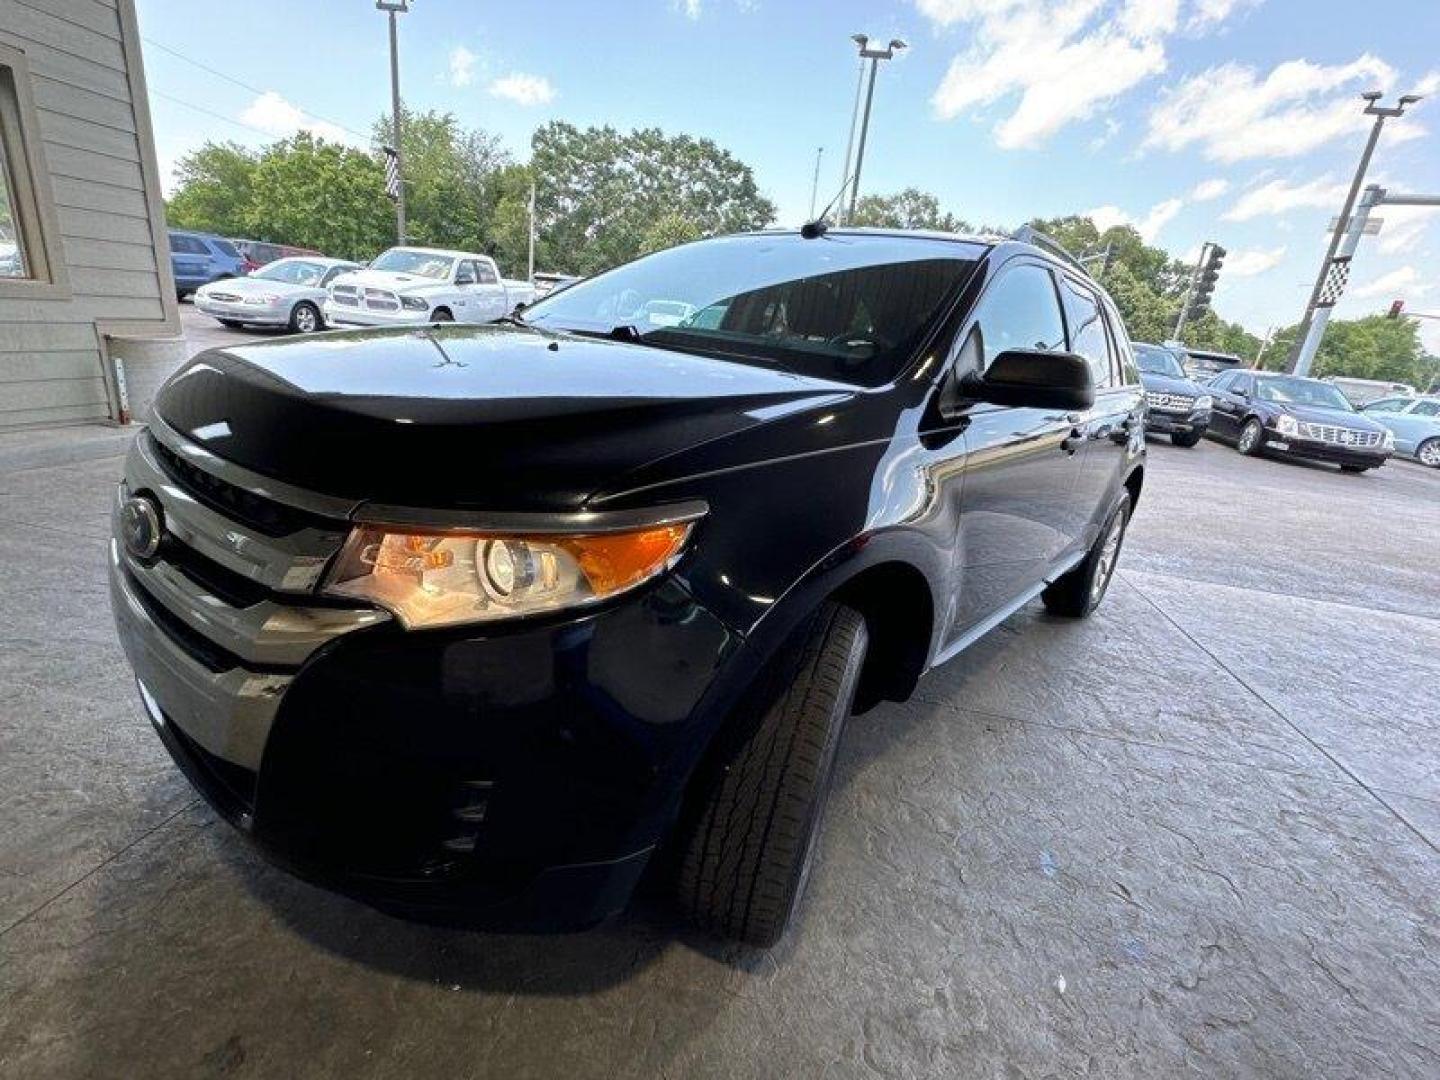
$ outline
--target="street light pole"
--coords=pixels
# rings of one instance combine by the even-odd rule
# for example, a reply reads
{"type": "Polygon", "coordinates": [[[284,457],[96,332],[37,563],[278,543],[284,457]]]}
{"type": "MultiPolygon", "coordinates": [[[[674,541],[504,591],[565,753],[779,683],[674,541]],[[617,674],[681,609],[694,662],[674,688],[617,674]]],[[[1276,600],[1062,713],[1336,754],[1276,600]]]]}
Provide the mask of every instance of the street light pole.
{"type": "Polygon", "coordinates": [[[388,24],[390,59],[392,137],[398,181],[398,189],[395,202],[397,244],[403,245],[406,241],[406,205],[404,181],[404,162],[401,131],[402,126],[399,75],[397,14],[408,13],[410,0],[376,0],[376,9],[388,12],[388,24]]]}
{"type": "Polygon", "coordinates": [[[824,150],[823,146],[817,148],[814,172],[812,180],[812,188],[809,211],[806,221],[810,221],[814,219],[816,203],[818,194],[818,184],[822,159],[824,150]]]}
{"type": "Polygon", "coordinates": [[[869,59],[871,63],[863,113],[851,184],[850,202],[846,220],[853,220],[855,214],[860,180],[868,132],[868,128],[879,61],[892,59],[896,52],[907,47],[905,41],[893,38],[885,49],[872,49],[868,47],[868,37],[856,34],[853,38],[859,46],[861,60],[869,59]]]}
{"type": "MultiPolygon", "coordinates": [[[[856,130],[859,114],[861,96],[863,91],[865,74],[865,61],[862,55],[858,62],[858,72],[856,90],[852,106],[851,119],[847,141],[841,179],[840,192],[843,193],[849,182],[856,130]]],[[[863,51],[868,39],[865,35],[858,34],[851,37],[863,51]]],[[[841,198],[838,217],[838,224],[844,224],[844,202],[841,198]]]]}
{"type": "MultiPolygon", "coordinates": [[[[1371,210],[1384,199],[1384,189],[1373,184],[1365,189],[1364,195],[1352,212],[1347,211],[1348,220],[1340,248],[1334,254],[1330,264],[1340,267],[1347,267],[1356,250],[1371,210]]],[[[1338,287],[1330,297],[1321,296],[1294,360],[1292,370],[1295,375],[1303,377],[1308,376],[1338,296],[1338,287]]]]}
{"type": "Polygon", "coordinates": [[[1420,99],[1415,95],[1400,96],[1397,106],[1386,107],[1376,104],[1383,95],[1378,91],[1371,91],[1361,95],[1367,104],[1364,113],[1375,117],[1366,145],[1339,216],[1299,328],[1298,334],[1287,363],[1287,369],[1301,375],[1302,357],[1306,357],[1304,365],[1308,372],[1309,361],[1318,349],[1326,320],[1319,320],[1318,328],[1316,317],[1322,294],[1330,277],[1335,258],[1349,226],[1349,221],[1384,124],[1387,119],[1401,116],[1408,106],[1420,99]]]}

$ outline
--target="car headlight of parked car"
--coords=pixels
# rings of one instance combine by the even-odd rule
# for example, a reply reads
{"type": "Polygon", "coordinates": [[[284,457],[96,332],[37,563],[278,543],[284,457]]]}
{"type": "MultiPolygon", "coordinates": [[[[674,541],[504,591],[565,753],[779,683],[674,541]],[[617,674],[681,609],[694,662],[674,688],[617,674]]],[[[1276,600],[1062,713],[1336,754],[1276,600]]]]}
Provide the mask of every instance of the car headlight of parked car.
{"type": "Polygon", "coordinates": [[[423,297],[401,296],[399,300],[405,309],[416,311],[427,311],[430,306],[429,301],[423,297]]]}
{"type": "Polygon", "coordinates": [[[1382,438],[1382,449],[1394,450],[1395,446],[1395,439],[1393,431],[1386,429],[1382,438]]]}
{"type": "Polygon", "coordinates": [[[1213,406],[1213,397],[1209,395],[1202,395],[1196,399],[1193,405],[1193,409],[1197,411],[1210,411],[1213,406]]]}
{"type": "Polygon", "coordinates": [[[1287,415],[1280,415],[1277,419],[1275,425],[1275,430],[1280,434],[1288,436],[1298,436],[1299,432],[1299,427],[1297,422],[1294,417],[1287,415]]]}
{"type": "Polygon", "coordinates": [[[328,595],[363,599],[388,609],[410,629],[494,621],[585,606],[631,589],[675,566],[692,531],[693,520],[590,535],[530,535],[464,531],[417,530],[406,526],[362,525],[354,528],[323,588],[328,595]]]}

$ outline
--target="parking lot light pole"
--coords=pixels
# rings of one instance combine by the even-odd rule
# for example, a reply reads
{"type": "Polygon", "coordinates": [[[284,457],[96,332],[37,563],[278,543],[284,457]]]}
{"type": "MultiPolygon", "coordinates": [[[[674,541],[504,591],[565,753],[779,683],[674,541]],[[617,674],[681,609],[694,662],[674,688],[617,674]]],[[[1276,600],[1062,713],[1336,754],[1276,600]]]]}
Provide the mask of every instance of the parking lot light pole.
{"type": "Polygon", "coordinates": [[[397,14],[408,13],[410,0],[375,0],[377,10],[388,12],[391,87],[392,135],[398,181],[395,203],[397,244],[402,245],[406,242],[406,204],[404,182],[404,162],[401,131],[402,123],[399,78],[397,14]]]}
{"type": "Polygon", "coordinates": [[[906,48],[906,42],[893,38],[885,49],[872,49],[868,47],[869,39],[863,35],[854,35],[853,39],[859,47],[861,60],[871,60],[863,114],[860,129],[851,184],[851,195],[846,221],[853,221],[855,213],[876,78],[879,61],[892,59],[897,52],[906,48]]]}
{"type": "Polygon", "coordinates": [[[1361,95],[1366,104],[1364,113],[1375,117],[1367,142],[1338,218],[1300,325],[1298,334],[1287,364],[1287,370],[1297,374],[1308,372],[1311,360],[1318,349],[1326,320],[1317,320],[1321,300],[1331,279],[1338,250],[1347,232],[1349,221],[1385,121],[1402,115],[1408,106],[1421,99],[1415,95],[1405,95],[1399,98],[1397,105],[1388,108],[1377,104],[1383,95],[1380,91],[1371,91],[1361,95]]]}

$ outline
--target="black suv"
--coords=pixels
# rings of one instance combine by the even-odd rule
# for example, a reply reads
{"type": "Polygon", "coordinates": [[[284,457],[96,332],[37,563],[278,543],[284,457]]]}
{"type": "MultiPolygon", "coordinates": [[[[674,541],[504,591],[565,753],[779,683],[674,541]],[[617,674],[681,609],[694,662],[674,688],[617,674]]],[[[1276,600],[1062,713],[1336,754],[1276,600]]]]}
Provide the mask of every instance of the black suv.
{"type": "Polygon", "coordinates": [[[1341,391],[1331,383],[1316,379],[1248,370],[1230,370],[1218,375],[1207,385],[1215,399],[1210,434],[1234,445],[1242,455],[1268,454],[1338,464],[1343,471],[1359,473],[1382,465],[1394,451],[1394,435],[1383,425],[1358,413],[1341,391]]]}
{"type": "Polygon", "coordinates": [[[1146,429],[1148,434],[1167,434],[1175,445],[1188,448],[1198,444],[1210,425],[1213,399],[1209,391],[1188,377],[1175,353],[1163,346],[1136,342],[1134,347],[1147,404],[1146,429]]]}
{"type": "Polygon", "coordinates": [[[118,494],[110,581],[120,635],[156,730],[181,767],[219,812],[291,869],[391,910],[516,927],[586,926],[622,908],[649,863],[703,926],[755,942],[774,942],[797,907],[842,728],[851,712],[909,695],[919,678],[1038,596],[1058,615],[1086,616],[1104,597],[1143,478],[1143,399],[1129,341],[1109,297],[1076,265],[1033,244],[918,234],[809,229],[725,237],[668,250],[572,285],[495,326],[386,329],[232,346],[198,355],[162,388],[149,429],[136,438],[118,494]]]}

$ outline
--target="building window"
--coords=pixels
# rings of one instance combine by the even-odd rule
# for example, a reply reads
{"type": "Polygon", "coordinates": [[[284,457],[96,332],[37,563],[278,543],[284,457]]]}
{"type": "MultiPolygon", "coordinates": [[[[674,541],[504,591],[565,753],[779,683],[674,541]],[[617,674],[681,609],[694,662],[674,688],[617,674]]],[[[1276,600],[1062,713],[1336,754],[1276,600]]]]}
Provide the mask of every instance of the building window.
{"type": "Polygon", "coordinates": [[[42,298],[68,292],[58,253],[59,242],[48,179],[42,167],[38,122],[30,91],[30,76],[24,53],[0,43],[0,296],[26,296],[42,298]]]}

